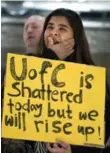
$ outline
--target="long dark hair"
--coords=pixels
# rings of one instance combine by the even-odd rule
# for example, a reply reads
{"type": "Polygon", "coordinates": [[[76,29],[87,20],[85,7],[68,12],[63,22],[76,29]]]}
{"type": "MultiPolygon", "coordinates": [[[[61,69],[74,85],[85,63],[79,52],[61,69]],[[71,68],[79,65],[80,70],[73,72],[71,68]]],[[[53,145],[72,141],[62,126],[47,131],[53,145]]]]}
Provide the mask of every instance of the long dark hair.
{"type": "Polygon", "coordinates": [[[41,39],[41,44],[40,44],[42,47],[42,53],[46,48],[44,41],[44,33],[47,27],[48,23],[50,20],[52,16],[62,16],[66,17],[66,18],[68,21],[73,30],[74,34],[75,44],[74,48],[75,50],[74,57],[76,62],[78,63],[82,63],[87,64],[94,65],[94,62],[93,62],[91,57],[88,43],[85,33],[83,25],[79,15],[75,12],[71,10],[62,8],[58,9],[57,9],[50,13],[47,17],[44,24],[43,33],[41,39]]]}

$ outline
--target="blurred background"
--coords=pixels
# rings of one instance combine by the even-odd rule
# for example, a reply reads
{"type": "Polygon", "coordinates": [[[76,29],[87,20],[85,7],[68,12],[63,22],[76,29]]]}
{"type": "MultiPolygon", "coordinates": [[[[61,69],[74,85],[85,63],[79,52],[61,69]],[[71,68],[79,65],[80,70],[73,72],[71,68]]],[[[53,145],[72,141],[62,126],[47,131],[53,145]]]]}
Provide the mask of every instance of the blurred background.
{"type": "Polygon", "coordinates": [[[46,17],[51,11],[57,8],[68,8],[77,12],[78,12],[82,19],[83,23],[87,36],[90,46],[92,56],[94,61],[97,65],[106,67],[107,69],[107,74],[110,84],[110,0],[43,0],[45,1],[40,0],[40,1],[36,0],[30,1],[26,0],[22,1],[3,1],[5,0],[1,1],[1,68],[2,72],[5,67],[6,61],[6,56],[7,52],[15,53],[19,53],[21,54],[25,53],[25,49],[22,36],[23,32],[23,28],[24,22],[30,15],[34,14],[38,14],[42,15],[46,17]]]}

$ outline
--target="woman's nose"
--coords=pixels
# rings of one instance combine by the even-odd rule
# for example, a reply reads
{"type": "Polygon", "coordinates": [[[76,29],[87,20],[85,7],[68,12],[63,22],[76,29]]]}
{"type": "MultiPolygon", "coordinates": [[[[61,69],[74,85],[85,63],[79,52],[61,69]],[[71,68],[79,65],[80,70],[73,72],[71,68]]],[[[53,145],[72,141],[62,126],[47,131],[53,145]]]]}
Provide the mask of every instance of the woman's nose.
{"type": "Polygon", "coordinates": [[[52,35],[56,35],[57,37],[58,33],[57,29],[53,29],[51,32],[52,35]]]}

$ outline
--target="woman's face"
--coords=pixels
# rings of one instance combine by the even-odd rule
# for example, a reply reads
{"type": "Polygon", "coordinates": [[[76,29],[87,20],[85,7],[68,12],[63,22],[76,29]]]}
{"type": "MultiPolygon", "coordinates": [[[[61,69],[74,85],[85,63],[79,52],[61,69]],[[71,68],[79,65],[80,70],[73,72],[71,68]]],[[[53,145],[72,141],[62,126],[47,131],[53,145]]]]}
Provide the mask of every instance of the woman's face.
{"type": "Polygon", "coordinates": [[[61,16],[53,16],[48,23],[48,24],[44,33],[44,39],[46,47],[48,47],[48,38],[50,38],[50,36],[53,40],[54,44],[56,44],[64,41],[65,40],[70,39],[68,38],[73,38],[73,31],[70,25],[69,24],[67,19],[65,18],[67,17],[61,16]]]}

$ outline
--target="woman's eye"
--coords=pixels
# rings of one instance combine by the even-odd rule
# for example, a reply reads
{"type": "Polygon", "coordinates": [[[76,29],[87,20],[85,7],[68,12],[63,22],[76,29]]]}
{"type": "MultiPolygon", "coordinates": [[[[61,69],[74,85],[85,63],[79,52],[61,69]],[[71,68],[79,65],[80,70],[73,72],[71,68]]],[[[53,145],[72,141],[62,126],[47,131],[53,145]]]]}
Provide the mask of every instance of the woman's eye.
{"type": "Polygon", "coordinates": [[[66,31],[66,29],[64,28],[60,28],[60,31],[66,31]]]}
{"type": "Polygon", "coordinates": [[[53,27],[51,26],[47,26],[46,30],[47,29],[53,29],[53,27]]]}

